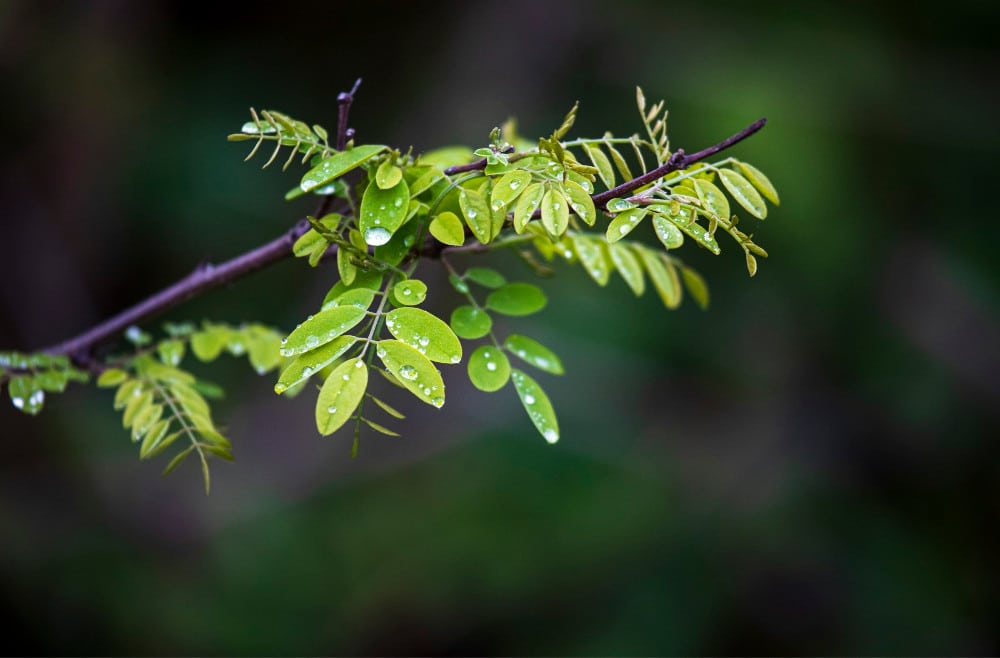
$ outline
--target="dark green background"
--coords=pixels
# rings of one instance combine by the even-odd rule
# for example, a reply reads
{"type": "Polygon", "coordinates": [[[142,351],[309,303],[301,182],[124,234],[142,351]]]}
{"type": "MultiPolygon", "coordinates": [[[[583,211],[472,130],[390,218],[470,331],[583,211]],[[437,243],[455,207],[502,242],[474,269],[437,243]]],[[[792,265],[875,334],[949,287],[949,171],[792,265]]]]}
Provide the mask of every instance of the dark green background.
{"type": "MultiPolygon", "coordinates": [[[[215,413],[233,438],[239,461],[215,467],[213,496],[204,498],[194,466],[161,481],[158,464],[139,463],[106,393],[76,386],[33,419],[0,404],[0,596],[8,651],[104,654],[566,654],[994,654],[1000,651],[998,580],[1000,342],[997,329],[997,16],[992,2],[900,6],[863,3],[649,2],[241,3],[226,11],[208,2],[36,2],[0,1],[0,246],[0,347],[34,349],[65,338],[182,276],[201,261],[224,259],[277,235],[310,207],[281,200],[297,176],[241,163],[245,148],[224,142],[254,104],[334,126],[336,93],[364,76],[352,119],[360,140],[426,149],[448,143],[482,144],[491,128],[513,113],[528,136],[549,132],[575,99],[582,102],[577,135],[638,130],[633,85],[668,101],[673,145],[701,149],[763,115],[768,128],[732,152],[769,173],[784,201],[755,234],[772,256],[749,281],[738,249],[724,243],[722,257],[684,249],[712,286],[712,308],[665,311],[653,294],[636,301],[619,279],[599,290],[576,268],[560,267],[546,314],[502,325],[556,346],[570,374],[539,377],[559,410],[564,438],[551,448],[533,431],[511,390],[491,396],[470,390],[460,369],[446,372],[450,401],[440,413],[394,397],[410,416],[403,439],[369,436],[353,462],[347,436],[317,437],[309,397],[285,402],[240,362],[199,370],[230,391],[215,413]]],[[[289,261],[181,307],[171,319],[259,320],[288,328],[317,306],[336,273],[289,261]]],[[[430,303],[444,311],[458,302],[432,264],[420,273],[431,284],[430,303]]]]}

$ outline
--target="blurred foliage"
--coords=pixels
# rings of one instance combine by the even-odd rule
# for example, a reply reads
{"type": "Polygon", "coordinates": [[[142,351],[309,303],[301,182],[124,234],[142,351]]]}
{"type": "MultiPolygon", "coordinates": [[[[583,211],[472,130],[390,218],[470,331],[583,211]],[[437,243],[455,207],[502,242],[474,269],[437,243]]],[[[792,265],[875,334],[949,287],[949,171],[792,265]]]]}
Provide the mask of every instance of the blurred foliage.
{"type": "MultiPolygon", "coordinates": [[[[761,115],[770,118],[765,139],[751,140],[734,151],[763,168],[782,192],[781,228],[756,231],[773,256],[750,284],[732,259],[691,258],[713,289],[709,315],[689,306],[665,317],[649,295],[640,318],[621,281],[600,295],[569,267],[551,282],[551,304],[529,333],[548,345],[557,333],[573,335],[559,353],[573,376],[553,396],[564,437],[554,450],[523,431],[516,400],[492,400],[448,380],[451,411],[495,429],[478,437],[446,429],[376,441],[354,461],[315,437],[307,405],[296,414],[239,364],[222,361],[230,435],[244,437],[239,468],[217,467],[209,505],[194,485],[151,483],[101,397],[69,387],[60,413],[29,418],[3,407],[0,590],[12,631],[8,646],[46,653],[913,653],[996,654],[998,456],[997,224],[983,195],[996,175],[996,8],[984,2],[906,8],[856,3],[536,3],[407,5],[295,6],[295,35],[276,29],[271,4],[246,2],[238,13],[214,13],[203,3],[0,3],[0,77],[6,138],[0,161],[0,209],[7,276],[0,288],[0,344],[32,349],[63,338],[189,271],[201,259],[225,258],[281,232],[291,219],[280,171],[242,167],[224,136],[248,106],[268,102],[331,126],[337,90],[364,76],[351,121],[364,140],[425,149],[447,141],[473,143],[513,111],[524,134],[544,134],[569,101],[589,99],[576,127],[583,134],[630,131],[635,81],[671,107],[671,145],[696,150],[761,115]],[[420,57],[405,53],[418,38],[420,57]]],[[[181,316],[292,325],[331,284],[290,262],[184,306],[181,316]],[[277,293],[292,286],[306,291],[295,299],[277,293]]],[[[415,425],[434,409],[406,408],[415,425]]]]}

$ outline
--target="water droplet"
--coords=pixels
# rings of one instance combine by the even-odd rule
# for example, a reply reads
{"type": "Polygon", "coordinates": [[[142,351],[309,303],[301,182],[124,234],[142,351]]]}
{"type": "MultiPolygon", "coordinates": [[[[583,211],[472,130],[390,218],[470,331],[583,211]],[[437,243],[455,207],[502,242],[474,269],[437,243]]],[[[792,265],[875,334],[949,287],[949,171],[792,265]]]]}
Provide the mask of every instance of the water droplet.
{"type": "Polygon", "coordinates": [[[491,371],[495,371],[497,369],[497,365],[495,362],[489,361],[491,362],[487,362],[486,366],[487,370],[491,371]]]}
{"type": "Polygon", "coordinates": [[[509,184],[510,189],[513,190],[517,190],[520,186],[521,184],[519,180],[513,179],[509,184]]]}
{"type": "Polygon", "coordinates": [[[394,207],[400,207],[402,204],[402,198],[397,198],[394,203],[394,207]]]}
{"type": "Polygon", "coordinates": [[[305,342],[306,346],[311,349],[316,347],[319,345],[319,341],[318,337],[314,335],[309,335],[305,342]]]}
{"type": "Polygon", "coordinates": [[[310,366],[305,366],[302,371],[302,375],[303,377],[307,377],[311,376],[313,372],[313,368],[310,366]]]}
{"type": "Polygon", "coordinates": [[[386,244],[390,240],[391,236],[389,231],[380,227],[368,228],[364,233],[364,238],[366,243],[373,246],[378,246],[386,244]]]}
{"type": "Polygon", "coordinates": [[[331,406],[327,408],[328,413],[332,414],[336,413],[337,409],[337,407],[335,406],[331,406]]]}
{"type": "Polygon", "coordinates": [[[282,338],[280,342],[282,346],[283,345],[287,344],[287,336],[286,338],[282,338]]]}
{"type": "Polygon", "coordinates": [[[534,396],[530,394],[526,394],[524,397],[524,402],[529,405],[534,404],[535,400],[534,396]]]}
{"type": "Polygon", "coordinates": [[[405,365],[400,368],[399,373],[403,378],[408,380],[412,380],[416,379],[418,375],[417,370],[413,367],[409,365],[405,365]]]}
{"type": "Polygon", "coordinates": [[[544,430],[543,435],[546,441],[550,443],[555,443],[559,437],[558,432],[551,428],[544,430]]]}
{"type": "Polygon", "coordinates": [[[357,360],[355,364],[355,368],[361,368],[365,365],[364,364],[361,360],[357,360]]]}
{"type": "Polygon", "coordinates": [[[410,288],[404,288],[402,292],[403,295],[405,296],[409,296],[413,293],[412,292],[410,288]]]}
{"type": "Polygon", "coordinates": [[[25,399],[19,396],[12,398],[13,405],[18,409],[23,409],[25,404],[25,399]]]}
{"type": "Polygon", "coordinates": [[[427,337],[421,337],[418,342],[422,346],[427,346],[429,343],[429,338],[427,337]]]}
{"type": "Polygon", "coordinates": [[[346,373],[342,375],[342,379],[345,381],[349,381],[350,379],[350,375],[346,373]]]}
{"type": "Polygon", "coordinates": [[[386,351],[383,347],[378,347],[376,351],[377,357],[382,358],[386,356],[386,351]]]}
{"type": "Polygon", "coordinates": [[[436,397],[431,400],[432,405],[438,408],[442,407],[444,403],[444,398],[442,397],[436,397]]]}
{"type": "Polygon", "coordinates": [[[492,201],[491,206],[493,211],[499,211],[506,205],[503,201],[499,199],[492,201]]]}
{"type": "Polygon", "coordinates": [[[554,202],[556,203],[553,203],[553,209],[557,211],[559,210],[561,206],[560,205],[558,202],[554,202]]]}
{"type": "Polygon", "coordinates": [[[461,359],[458,355],[454,355],[450,358],[451,363],[455,364],[459,363],[461,359]]]}
{"type": "Polygon", "coordinates": [[[619,227],[619,232],[621,235],[625,235],[629,230],[629,226],[624,224],[619,227]]]}
{"type": "Polygon", "coordinates": [[[477,211],[472,208],[468,208],[466,212],[468,218],[473,219],[477,216],[477,211]]]}
{"type": "Polygon", "coordinates": [[[380,206],[380,210],[384,210],[386,209],[386,205],[385,204],[381,204],[380,206]]]}

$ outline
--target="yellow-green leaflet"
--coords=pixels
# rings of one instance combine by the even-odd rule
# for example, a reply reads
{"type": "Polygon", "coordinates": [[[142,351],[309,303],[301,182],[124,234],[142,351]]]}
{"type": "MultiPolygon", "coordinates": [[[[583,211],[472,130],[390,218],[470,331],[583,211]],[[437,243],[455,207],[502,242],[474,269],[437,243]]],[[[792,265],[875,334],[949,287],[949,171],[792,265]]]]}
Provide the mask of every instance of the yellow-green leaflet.
{"type": "Polygon", "coordinates": [[[559,440],[559,431],[557,419],[550,400],[536,381],[520,370],[512,369],[511,377],[518,395],[525,409],[536,428],[548,443],[553,444],[559,440]]]}
{"type": "Polygon", "coordinates": [[[526,336],[515,334],[510,334],[505,341],[505,348],[513,354],[533,366],[550,373],[560,375],[564,373],[564,368],[558,356],[540,343],[526,336]]]}
{"type": "Polygon", "coordinates": [[[492,326],[491,316],[483,310],[466,305],[457,307],[452,313],[450,319],[450,326],[459,337],[467,339],[478,339],[488,334],[492,326]]]}
{"type": "Polygon", "coordinates": [[[473,234],[481,243],[486,244],[491,240],[492,224],[492,212],[484,197],[477,190],[463,189],[459,196],[459,204],[467,223],[473,234]]]}
{"type": "Polygon", "coordinates": [[[612,261],[626,283],[636,296],[641,296],[644,291],[644,280],[641,267],[637,259],[630,249],[628,245],[624,243],[614,243],[609,246],[612,261]]]}
{"type": "Polygon", "coordinates": [[[552,187],[544,195],[541,202],[541,215],[542,223],[550,235],[557,238],[563,234],[568,227],[569,213],[568,204],[561,190],[556,187],[552,187]]]}
{"type": "Polygon", "coordinates": [[[666,249],[676,249],[682,246],[684,239],[683,234],[677,226],[666,217],[660,214],[653,214],[653,220],[654,230],[657,237],[666,249]]]}
{"type": "Polygon", "coordinates": [[[614,186],[615,180],[614,173],[612,166],[606,155],[597,147],[586,144],[583,144],[583,149],[597,170],[602,181],[609,190],[614,186]]]}
{"type": "Polygon", "coordinates": [[[360,357],[345,362],[332,371],[321,389],[316,403],[315,414],[318,429],[321,435],[329,435],[341,427],[353,414],[364,395],[368,381],[368,368],[360,357]]]}
{"type": "Polygon", "coordinates": [[[392,164],[390,160],[386,160],[380,164],[376,171],[375,180],[377,186],[383,190],[391,188],[398,184],[402,178],[402,170],[398,167],[392,164]]]}
{"type": "Polygon", "coordinates": [[[376,354],[396,380],[419,399],[432,406],[440,408],[445,402],[444,384],[440,373],[430,360],[416,349],[407,344],[397,340],[381,340],[376,345],[376,354]]]}
{"type": "Polygon", "coordinates": [[[314,349],[331,341],[357,325],[366,316],[366,311],[353,305],[334,307],[320,312],[306,320],[283,341],[280,351],[281,355],[286,357],[295,356],[314,349]]]}
{"type": "Polygon", "coordinates": [[[606,238],[609,243],[614,243],[626,236],[650,213],[646,208],[633,208],[618,214],[609,224],[606,233],[606,238]]]}
{"type": "Polygon", "coordinates": [[[341,336],[323,346],[299,356],[282,371],[274,388],[276,393],[281,394],[288,390],[305,381],[336,360],[355,344],[357,338],[353,336],[341,336]]]}
{"type": "Polygon", "coordinates": [[[300,187],[303,192],[308,192],[329,183],[357,167],[375,155],[387,149],[384,145],[363,145],[355,148],[340,152],[322,161],[304,175],[300,183],[300,187]]]}
{"type": "Polygon", "coordinates": [[[591,196],[584,187],[577,183],[572,181],[568,181],[563,184],[563,190],[573,212],[581,218],[587,225],[592,226],[596,223],[597,212],[591,196]]]}
{"type": "Polygon", "coordinates": [[[731,169],[719,169],[718,173],[724,185],[734,199],[745,209],[754,216],[760,219],[767,218],[767,209],[765,203],[757,191],[747,179],[731,169]]]}
{"type": "Polygon", "coordinates": [[[401,307],[385,315],[385,326],[396,338],[412,347],[432,361],[454,364],[460,362],[462,357],[462,346],[457,336],[447,324],[435,316],[419,308],[401,307]]]}
{"type": "Polygon", "coordinates": [[[603,287],[608,283],[610,275],[610,255],[603,240],[593,239],[579,233],[575,233],[570,236],[574,247],[580,260],[589,276],[599,285],[603,287]]]}
{"type": "Polygon", "coordinates": [[[491,198],[491,206],[496,209],[509,208],[512,202],[524,192],[531,180],[531,176],[529,172],[522,170],[515,170],[509,172],[500,178],[493,187],[491,198]],[[495,208],[499,204],[500,208],[495,208]]]}
{"type": "Polygon", "coordinates": [[[470,380],[476,388],[486,392],[493,392],[503,387],[509,379],[511,371],[510,362],[501,349],[491,345],[484,345],[476,349],[469,358],[468,365],[468,373],[470,380]]]}
{"type": "Polygon", "coordinates": [[[706,180],[694,178],[691,181],[700,200],[706,210],[720,218],[727,219],[730,217],[730,208],[729,203],[722,191],[712,183],[706,180]]]}
{"type": "Polygon", "coordinates": [[[510,283],[495,290],[487,296],[486,308],[510,316],[520,316],[533,314],[541,310],[547,303],[547,298],[542,290],[536,285],[524,283],[510,283]]]}
{"type": "Polygon", "coordinates": [[[458,217],[453,212],[447,211],[439,214],[431,221],[429,228],[431,235],[439,241],[447,245],[454,246],[461,246],[464,242],[465,238],[464,227],[458,217]]]}
{"type": "Polygon", "coordinates": [[[409,209],[410,194],[408,186],[404,179],[389,189],[382,189],[375,185],[369,185],[364,192],[359,212],[358,225],[367,245],[378,246],[386,244],[404,222],[409,209]]]}
{"type": "Polygon", "coordinates": [[[663,255],[647,248],[637,247],[638,254],[652,282],[665,306],[670,309],[677,308],[681,301],[681,288],[675,268],[669,263],[663,255]]]}
{"type": "Polygon", "coordinates": [[[780,201],[779,196],[775,188],[768,178],[760,171],[746,162],[738,162],[736,163],[745,176],[763,195],[768,200],[776,205],[780,205],[780,201]]]}
{"type": "Polygon", "coordinates": [[[514,213],[513,224],[516,232],[519,234],[523,232],[525,227],[541,203],[542,198],[546,190],[541,183],[535,183],[528,186],[520,196],[514,213]]]}
{"type": "Polygon", "coordinates": [[[689,293],[701,309],[706,309],[709,305],[709,291],[707,285],[700,275],[690,268],[681,266],[681,273],[684,284],[689,293]]]}

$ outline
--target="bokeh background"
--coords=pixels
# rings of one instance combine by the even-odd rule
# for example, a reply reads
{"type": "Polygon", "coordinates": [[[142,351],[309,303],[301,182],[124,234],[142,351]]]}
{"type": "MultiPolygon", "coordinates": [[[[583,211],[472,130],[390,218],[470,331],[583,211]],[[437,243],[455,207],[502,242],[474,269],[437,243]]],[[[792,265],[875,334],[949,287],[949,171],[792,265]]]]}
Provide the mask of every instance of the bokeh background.
{"type": "MultiPolygon", "coordinates": [[[[635,301],[620,279],[599,290],[575,267],[559,267],[546,314],[502,324],[558,348],[570,375],[540,378],[559,410],[564,438],[551,448],[533,431],[512,391],[489,396],[469,389],[460,368],[446,373],[450,401],[442,413],[397,399],[410,418],[402,439],[370,435],[353,461],[347,436],[315,434],[309,395],[286,402],[240,361],[197,370],[229,391],[215,411],[234,439],[238,462],[215,466],[213,496],[205,498],[193,465],[161,481],[161,463],[140,463],[106,392],[76,386],[33,419],[0,404],[0,596],[7,651],[72,654],[988,654],[1000,652],[1000,509],[997,159],[1000,60],[996,3],[738,2],[550,1],[401,3],[195,2],[105,0],[54,2],[0,1],[0,264],[0,348],[35,349],[67,337],[173,281],[202,261],[224,259],[277,235],[311,207],[281,200],[297,176],[242,163],[245,148],[225,141],[254,104],[334,126],[337,92],[364,77],[352,118],[360,140],[424,149],[451,143],[482,144],[492,126],[515,114],[525,135],[545,134],[579,98],[578,134],[635,132],[634,84],[669,103],[673,145],[698,149],[765,115],[770,125],[732,152],[769,173],[784,201],[755,233],[772,256],[749,281],[738,248],[714,258],[691,247],[684,251],[712,286],[712,308],[665,311],[653,294],[635,301]]],[[[317,306],[336,273],[288,261],[186,305],[164,319],[260,320],[288,328],[317,306]]],[[[445,310],[459,301],[430,266],[431,303],[445,310]]],[[[525,279],[533,275],[516,263],[490,256],[525,279]]]]}

